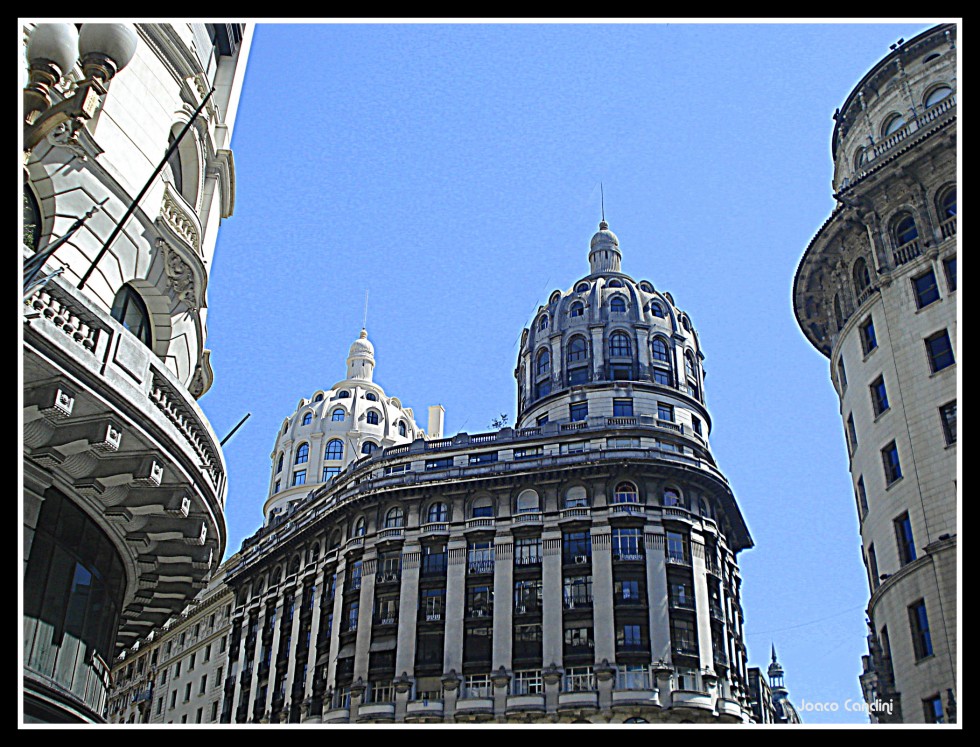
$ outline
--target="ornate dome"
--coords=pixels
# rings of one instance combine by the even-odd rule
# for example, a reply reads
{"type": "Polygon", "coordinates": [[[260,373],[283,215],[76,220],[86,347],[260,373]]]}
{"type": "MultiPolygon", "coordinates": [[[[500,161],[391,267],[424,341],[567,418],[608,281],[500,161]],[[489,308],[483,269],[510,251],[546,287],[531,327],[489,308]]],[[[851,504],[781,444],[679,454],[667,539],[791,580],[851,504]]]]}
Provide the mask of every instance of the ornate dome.
{"type": "Polygon", "coordinates": [[[360,333],[358,339],[353,342],[350,348],[348,357],[369,357],[373,358],[374,354],[374,346],[367,338],[366,328],[362,328],[360,333]]]}
{"type": "Polygon", "coordinates": [[[599,223],[599,231],[592,237],[590,247],[593,250],[607,248],[619,248],[619,240],[615,233],[608,229],[608,223],[604,220],[599,223]]]}

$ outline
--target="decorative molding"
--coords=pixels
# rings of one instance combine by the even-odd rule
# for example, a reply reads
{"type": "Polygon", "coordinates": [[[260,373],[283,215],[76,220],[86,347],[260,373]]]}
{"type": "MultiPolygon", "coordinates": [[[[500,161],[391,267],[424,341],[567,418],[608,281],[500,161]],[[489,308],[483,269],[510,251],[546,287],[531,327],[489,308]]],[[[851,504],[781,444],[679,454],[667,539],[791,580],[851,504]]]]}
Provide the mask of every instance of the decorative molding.
{"type": "Polygon", "coordinates": [[[196,253],[201,255],[201,230],[198,217],[182,203],[183,199],[178,199],[173,188],[169,183],[165,183],[165,188],[159,216],[159,220],[196,253]]]}

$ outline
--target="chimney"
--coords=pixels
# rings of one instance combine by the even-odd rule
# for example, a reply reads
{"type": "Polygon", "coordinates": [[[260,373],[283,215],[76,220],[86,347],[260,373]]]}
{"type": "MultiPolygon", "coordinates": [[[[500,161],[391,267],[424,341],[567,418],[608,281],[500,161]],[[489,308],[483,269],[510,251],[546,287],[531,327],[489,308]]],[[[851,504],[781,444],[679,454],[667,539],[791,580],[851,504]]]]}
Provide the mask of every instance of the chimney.
{"type": "Polygon", "coordinates": [[[428,423],[427,434],[430,439],[438,439],[442,438],[443,430],[444,415],[445,411],[443,405],[433,405],[428,408],[428,423]]]}

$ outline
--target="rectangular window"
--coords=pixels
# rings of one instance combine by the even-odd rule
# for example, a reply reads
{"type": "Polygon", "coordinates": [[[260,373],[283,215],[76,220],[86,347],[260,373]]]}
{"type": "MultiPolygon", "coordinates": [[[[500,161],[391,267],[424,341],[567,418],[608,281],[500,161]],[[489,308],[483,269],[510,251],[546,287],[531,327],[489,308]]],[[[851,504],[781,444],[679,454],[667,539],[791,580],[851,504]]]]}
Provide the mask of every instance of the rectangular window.
{"type": "Polygon", "coordinates": [[[591,575],[584,575],[582,576],[569,576],[564,578],[563,585],[563,605],[565,609],[588,608],[592,606],[592,582],[593,580],[591,575]]]}
{"type": "Polygon", "coordinates": [[[640,581],[637,579],[625,579],[614,582],[614,596],[616,603],[634,605],[643,603],[640,581]]]}
{"type": "Polygon", "coordinates": [[[217,721],[219,701],[214,701],[211,705],[210,715],[209,722],[213,723],[217,721]]]}
{"type": "Polygon", "coordinates": [[[646,645],[642,638],[642,626],[638,624],[625,624],[616,627],[616,644],[617,650],[624,651],[642,651],[646,649],[646,645]]]}
{"type": "Polygon", "coordinates": [[[948,446],[956,442],[957,438],[956,418],[957,406],[955,400],[944,405],[939,409],[943,430],[945,442],[948,446]]]}
{"type": "Polygon", "coordinates": [[[873,544],[868,546],[867,555],[867,568],[870,578],[872,594],[877,589],[880,584],[880,579],[879,575],[875,549],[873,544]]]}
{"type": "Polygon", "coordinates": [[[211,651],[212,647],[210,643],[205,647],[204,654],[204,661],[210,661],[211,655],[211,651]]]}
{"type": "Polygon", "coordinates": [[[427,460],[425,463],[425,468],[427,471],[432,470],[449,468],[453,466],[453,457],[427,460]]]}
{"type": "Polygon", "coordinates": [[[200,683],[199,694],[205,694],[207,687],[207,674],[201,676],[200,683]]]}
{"type": "Polygon", "coordinates": [[[476,675],[466,675],[464,681],[464,689],[461,696],[471,698],[493,698],[493,685],[491,680],[489,674],[478,674],[476,675]]]}
{"type": "Polygon", "coordinates": [[[549,422],[549,416],[547,414],[539,416],[536,420],[536,425],[541,426],[549,422]]]}
{"type": "Polygon", "coordinates": [[[437,589],[425,589],[421,590],[420,599],[420,606],[424,621],[437,621],[442,620],[445,606],[445,601],[446,589],[441,588],[437,589]]]}
{"type": "Polygon", "coordinates": [[[585,627],[580,627],[566,628],[564,631],[564,649],[565,655],[586,654],[593,654],[594,644],[593,628],[590,625],[585,627]]]}
{"type": "Polygon", "coordinates": [[[169,707],[172,709],[176,707],[177,696],[178,694],[177,690],[172,690],[171,695],[169,707]]]}
{"type": "Polygon", "coordinates": [[[838,377],[840,382],[841,393],[847,390],[847,380],[843,356],[841,356],[837,362],[838,377]]]}
{"type": "Polygon", "coordinates": [[[467,555],[468,573],[472,574],[493,573],[495,555],[494,546],[492,541],[483,541],[479,542],[469,542],[467,550],[467,555]]]}
{"type": "Polygon", "coordinates": [[[588,531],[580,531],[578,532],[568,532],[564,533],[562,542],[564,563],[586,563],[590,562],[592,553],[591,546],[591,533],[588,531]]]}
{"type": "Polygon", "coordinates": [[[184,698],[182,699],[186,702],[190,700],[191,695],[192,683],[188,682],[185,686],[184,698]]]}
{"type": "Polygon", "coordinates": [[[531,579],[529,580],[518,580],[514,582],[514,614],[532,614],[540,611],[542,603],[542,583],[541,579],[531,579]]]}
{"type": "Polygon", "coordinates": [[[911,279],[915,296],[917,309],[920,309],[934,302],[940,298],[937,283],[934,272],[930,269],[924,273],[911,279]]]}
{"type": "Polygon", "coordinates": [[[612,529],[612,545],[613,559],[621,561],[638,561],[644,559],[643,550],[642,530],[638,528],[617,528],[612,529]]]}
{"type": "Polygon", "coordinates": [[[699,418],[692,415],[692,428],[695,433],[700,436],[702,435],[702,424],[699,418]]]}
{"type": "Polygon", "coordinates": [[[340,467],[324,467],[323,469],[322,482],[328,482],[338,475],[340,472],[340,467]]]}
{"type": "Polygon", "coordinates": [[[281,480],[276,480],[274,489],[274,493],[276,493],[280,492],[281,488],[281,480]]]}
{"type": "Polygon", "coordinates": [[[658,402],[658,420],[673,422],[674,418],[674,409],[672,405],[661,403],[658,402]]]}
{"type": "Polygon", "coordinates": [[[306,469],[302,470],[298,470],[293,473],[292,486],[304,485],[306,481],[306,469]]]}
{"type": "Polygon", "coordinates": [[[678,618],[671,620],[671,636],[674,652],[683,655],[695,656],[698,654],[697,633],[695,625],[692,621],[678,618]]]}
{"type": "Polygon", "coordinates": [[[477,465],[494,463],[498,461],[498,452],[486,452],[484,453],[469,455],[469,465],[477,465]]]}
{"type": "Polygon", "coordinates": [[[613,399],[613,417],[633,417],[634,413],[633,408],[633,402],[632,398],[625,398],[621,399],[613,399]]]}
{"type": "Polygon", "coordinates": [[[569,406],[569,417],[571,421],[576,421],[585,420],[588,414],[588,404],[584,402],[580,403],[574,403],[569,406]]]}
{"type": "Polygon", "coordinates": [[[197,709],[196,714],[196,723],[202,723],[203,719],[203,707],[201,707],[197,709]]]}
{"type": "Polygon", "coordinates": [[[568,374],[568,385],[573,386],[582,385],[588,382],[588,366],[580,366],[578,367],[569,369],[568,374]]]}
{"type": "Polygon", "coordinates": [[[941,697],[937,694],[929,698],[923,699],[924,714],[926,723],[936,723],[940,724],[945,723],[945,719],[943,709],[941,697]]]}
{"type": "Polygon", "coordinates": [[[214,687],[219,687],[222,685],[223,673],[223,667],[218,667],[216,674],[214,687]]]}
{"type": "Polygon", "coordinates": [[[540,456],[543,454],[543,449],[539,445],[534,447],[519,448],[514,450],[513,456],[515,460],[525,459],[540,456]]]}
{"type": "Polygon", "coordinates": [[[163,698],[161,697],[157,700],[155,713],[158,715],[162,713],[163,705],[163,698]]]}
{"type": "Polygon", "coordinates": [[[868,354],[877,347],[876,335],[872,316],[870,317],[860,326],[861,339],[864,355],[868,354]]]}
{"type": "Polygon", "coordinates": [[[943,260],[943,265],[948,291],[953,293],[957,288],[957,276],[956,257],[953,256],[943,260]]]}
{"type": "Polygon", "coordinates": [[[853,414],[849,414],[846,422],[847,428],[848,443],[849,449],[849,454],[853,455],[858,443],[855,426],[853,418],[853,414]]]}
{"type": "Polygon", "coordinates": [[[189,658],[189,662],[188,671],[192,671],[195,667],[196,659],[196,653],[192,653],[189,658]]]}
{"type": "Polygon", "coordinates": [[[227,641],[227,636],[223,636],[220,640],[219,645],[219,653],[224,653],[226,649],[227,641]]]}
{"type": "Polygon", "coordinates": [[[161,685],[166,684],[168,670],[166,667],[162,669],[161,674],[161,678],[160,683],[161,685]]]}
{"type": "Polygon", "coordinates": [[[924,600],[921,599],[908,607],[908,612],[910,624],[910,629],[916,661],[920,660],[933,654],[933,650],[924,600]]]}
{"type": "Polygon", "coordinates": [[[610,379],[615,380],[631,380],[632,367],[628,364],[610,364],[610,379]]]}
{"type": "Polygon", "coordinates": [[[560,446],[560,453],[565,454],[581,453],[585,451],[585,442],[578,441],[580,442],[573,442],[562,444],[560,446]]]}
{"type": "Polygon", "coordinates": [[[870,386],[870,390],[874,413],[877,416],[889,409],[886,387],[882,376],[879,376],[870,386]]]}
{"type": "Polygon", "coordinates": [[[514,545],[514,564],[517,566],[537,565],[541,563],[542,555],[542,537],[516,538],[514,545]]]}
{"type": "Polygon", "coordinates": [[[934,373],[953,365],[954,359],[949,336],[947,330],[943,330],[925,339],[925,343],[930,363],[931,369],[934,373]]]}
{"type": "Polygon", "coordinates": [[[898,546],[898,553],[901,565],[908,564],[916,559],[916,554],[909,514],[907,512],[894,520],[895,533],[898,546]]]}
{"type": "Polygon", "coordinates": [[[541,669],[533,670],[520,670],[514,672],[514,677],[512,681],[512,694],[517,695],[540,694],[544,694],[544,686],[541,669]]]}
{"type": "Polygon", "coordinates": [[[174,679],[180,676],[181,672],[181,668],[182,662],[178,660],[175,665],[174,675],[174,679]]]}
{"type": "Polygon", "coordinates": [[[492,617],[493,611],[493,588],[489,585],[484,584],[475,586],[468,586],[466,590],[466,605],[468,617],[492,617]]]}
{"type": "Polygon", "coordinates": [[[682,564],[690,564],[690,553],[686,535],[677,532],[669,531],[666,534],[666,553],[668,561],[671,561],[682,564]]]}
{"type": "Polygon", "coordinates": [[[867,496],[862,474],[858,479],[856,486],[856,494],[858,502],[859,512],[859,516],[862,520],[868,511],[867,496]]]}
{"type": "Polygon", "coordinates": [[[540,623],[529,623],[514,625],[513,654],[515,659],[539,659],[542,655],[542,627],[540,623]]]}
{"type": "Polygon", "coordinates": [[[655,383],[664,386],[671,386],[671,380],[669,371],[667,370],[655,367],[653,370],[653,379],[655,383]]]}
{"type": "Polygon", "coordinates": [[[181,723],[187,723],[188,716],[186,715],[188,714],[185,714],[181,716],[181,723]]]}
{"type": "Polygon", "coordinates": [[[890,485],[902,477],[900,462],[896,442],[892,441],[881,451],[885,476],[886,485],[890,485]]]}

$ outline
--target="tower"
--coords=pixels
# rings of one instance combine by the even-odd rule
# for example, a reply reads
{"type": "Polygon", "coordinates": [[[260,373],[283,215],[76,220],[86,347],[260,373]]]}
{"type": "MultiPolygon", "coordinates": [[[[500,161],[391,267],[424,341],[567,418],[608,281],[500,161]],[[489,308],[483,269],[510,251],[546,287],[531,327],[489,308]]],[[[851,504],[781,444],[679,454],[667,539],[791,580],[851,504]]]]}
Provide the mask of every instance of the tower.
{"type": "Polygon", "coordinates": [[[870,590],[868,606],[869,646],[861,681],[872,721],[943,722],[954,720],[956,683],[957,447],[956,96],[956,25],[942,24],[892,46],[892,51],[864,76],[835,115],[831,147],[834,164],[833,190],[838,206],[810,242],[797,268],[793,290],[795,316],[807,340],[829,360],[830,379],[838,396],[870,590]]]}

